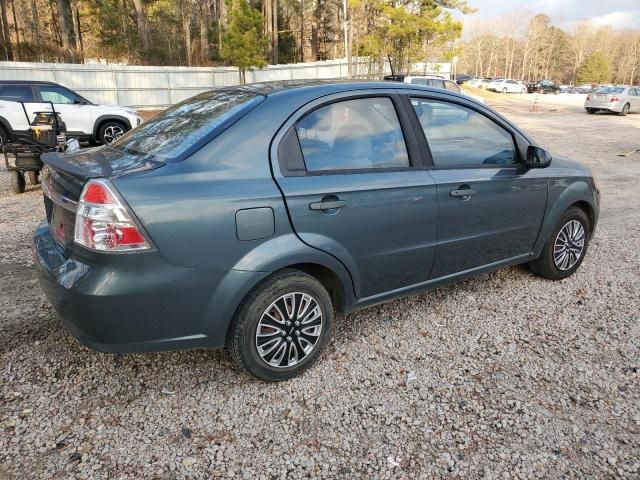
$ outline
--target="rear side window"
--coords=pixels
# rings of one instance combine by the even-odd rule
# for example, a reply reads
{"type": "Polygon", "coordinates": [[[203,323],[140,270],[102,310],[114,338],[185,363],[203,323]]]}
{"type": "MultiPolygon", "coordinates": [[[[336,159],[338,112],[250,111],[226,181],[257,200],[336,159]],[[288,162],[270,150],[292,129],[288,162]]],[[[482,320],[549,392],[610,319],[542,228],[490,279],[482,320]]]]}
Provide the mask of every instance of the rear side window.
{"type": "Polygon", "coordinates": [[[411,103],[417,115],[424,132],[432,154],[434,165],[438,167],[470,167],[492,165],[506,165],[516,163],[517,159],[515,146],[512,134],[485,116],[473,110],[457,104],[418,98],[412,98],[411,103]]]}
{"type": "Polygon", "coordinates": [[[353,170],[409,167],[409,160],[400,124],[392,100],[386,97],[373,97],[336,102],[316,109],[300,120],[296,125],[296,129],[307,171],[353,170]]]}
{"type": "Polygon", "coordinates": [[[34,98],[33,93],[31,86],[27,85],[7,85],[0,87],[0,99],[8,101],[12,101],[35,102],[34,98]]]}
{"type": "Polygon", "coordinates": [[[171,107],[126,134],[109,146],[134,154],[151,155],[163,160],[175,160],[194,151],[212,139],[218,131],[248,112],[265,98],[261,95],[250,91],[240,90],[220,90],[207,92],[193,97],[171,107]]]}
{"type": "Polygon", "coordinates": [[[454,82],[452,81],[445,81],[445,86],[447,90],[457,93],[460,93],[461,91],[460,87],[454,82]]]}

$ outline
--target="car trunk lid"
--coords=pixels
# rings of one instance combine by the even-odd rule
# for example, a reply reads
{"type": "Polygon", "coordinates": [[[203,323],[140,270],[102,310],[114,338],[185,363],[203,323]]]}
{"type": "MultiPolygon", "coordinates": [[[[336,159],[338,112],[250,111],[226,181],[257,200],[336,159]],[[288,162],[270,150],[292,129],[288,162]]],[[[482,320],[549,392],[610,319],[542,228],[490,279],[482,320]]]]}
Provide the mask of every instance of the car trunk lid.
{"type": "Polygon", "coordinates": [[[111,178],[157,168],[165,164],[149,156],[134,154],[121,151],[108,147],[93,148],[66,154],[54,152],[45,154],[41,157],[44,164],[42,175],[42,184],[46,216],[52,233],[57,242],[66,249],[72,247],[74,238],[75,218],[78,200],[87,181],[94,178],[111,178]]]}

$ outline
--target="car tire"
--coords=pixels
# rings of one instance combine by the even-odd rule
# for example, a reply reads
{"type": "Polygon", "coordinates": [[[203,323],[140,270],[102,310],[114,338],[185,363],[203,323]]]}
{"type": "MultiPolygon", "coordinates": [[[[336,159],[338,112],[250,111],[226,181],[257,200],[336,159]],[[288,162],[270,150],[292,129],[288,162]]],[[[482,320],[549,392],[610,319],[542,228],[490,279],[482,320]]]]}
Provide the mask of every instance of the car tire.
{"type": "Polygon", "coordinates": [[[12,189],[14,193],[19,194],[24,193],[26,185],[24,176],[21,172],[17,171],[11,171],[11,177],[12,189]]]}
{"type": "Polygon", "coordinates": [[[235,363],[250,374],[261,380],[275,382],[289,379],[300,374],[316,362],[329,341],[333,322],[333,308],[330,296],[325,288],[316,278],[297,270],[287,269],[273,275],[262,282],[248,295],[241,305],[227,334],[227,347],[235,363]],[[300,315],[300,308],[304,309],[300,315]]]}
{"type": "Polygon", "coordinates": [[[596,109],[592,108],[587,108],[586,110],[588,114],[594,114],[596,113],[596,109]]]}
{"type": "Polygon", "coordinates": [[[503,88],[502,93],[505,94],[507,93],[507,88],[505,88],[507,87],[503,88]]]}
{"type": "Polygon", "coordinates": [[[39,176],[39,172],[37,171],[28,171],[27,173],[29,181],[30,184],[34,186],[40,183],[39,176]]]}
{"type": "Polygon", "coordinates": [[[119,138],[123,135],[129,130],[123,123],[116,121],[107,121],[100,126],[98,133],[97,139],[101,144],[108,145],[119,138]]]}
{"type": "Polygon", "coordinates": [[[625,116],[629,113],[630,109],[630,106],[627,102],[623,107],[620,113],[618,114],[621,116],[625,116]]]}
{"type": "Polygon", "coordinates": [[[523,88],[521,91],[522,94],[526,94],[528,93],[527,90],[528,89],[523,88]]]}
{"type": "Polygon", "coordinates": [[[587,252],[591,231],[591,223],[586,213],[578,207],[570,207],[562,216],[560,220],[552,232],[539,257],[528,264],[534,274],[552,280],[559,280],[569,277],[579,268],[587,252]]]}
{"type": "Polygon", "coordinates": [[[2,148],[2,147],[8,143],[8,136],[4,128],[0,126],[0,152],[2,148]]]}

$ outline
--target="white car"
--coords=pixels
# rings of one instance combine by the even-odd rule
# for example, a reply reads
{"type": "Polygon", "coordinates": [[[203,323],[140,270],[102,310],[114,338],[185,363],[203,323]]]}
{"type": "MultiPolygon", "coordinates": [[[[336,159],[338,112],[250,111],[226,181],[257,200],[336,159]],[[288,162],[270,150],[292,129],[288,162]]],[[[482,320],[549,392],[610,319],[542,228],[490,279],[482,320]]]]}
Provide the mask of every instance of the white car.
{"type": "Polygon", "coordinates": [[[488,83],[486,89],[488,90],[497,92],[502,93],[516,93],[527,94],[527,87],[521,83],[515,80],[509,79],[495,79],[488,83]]]}
{"type": "Polygon", "coordinates": [[[419,76],[413,76],[409,75],[404,77],[404,83],[428,86],[443,89],[468,96],[479,102],[484,104],[485,102],[484,98],[470,93],[461,88],[455,81],[448,80],[443,77],[435,75],[419,76]]]}
{"type": "Polygon", "coordinates": [[[51,103],[66,125],[67,137],[79,138],[77,140],[109,144],[142,122],[142,119],[134,109],[115,106],[96,105],[69,89],[56,83],[33,81],[0,81],[0,145],[26,134],[30,127],[29,122],[33,120],[36,111],[51,111],[51,103]]]}
{"type": "Polygon", "coordinates": [[[589,115],[599,111],[605,111],[614,112],[624,116],[631,112],[640,112],[640,87],[616,86],[609,86],[600,88],[594,92],[588,94],[585,100],[584,107],[589,115]]]}

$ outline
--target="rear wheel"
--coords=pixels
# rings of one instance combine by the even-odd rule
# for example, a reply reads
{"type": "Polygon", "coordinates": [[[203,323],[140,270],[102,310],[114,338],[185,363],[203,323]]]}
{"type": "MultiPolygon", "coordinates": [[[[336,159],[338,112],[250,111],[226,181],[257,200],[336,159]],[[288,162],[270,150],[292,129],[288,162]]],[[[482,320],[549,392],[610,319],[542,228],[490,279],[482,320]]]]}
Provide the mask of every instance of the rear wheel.
{"type": "Polygon", "coordinates": [[[527,89],[525,88],[524,87],[521,91],[522,94],[526,94],[527,93],[527,89]]]}
{"type": "Polygon", "coordinates": [[[530,268],[536,275],[553,280],[559,280],[570,276],[579,268],[586,254],[591,231],[590,222],[585,212],[577,207],[571,207],[564,214],[552,232],[539,258],[529,263],[530,268]]]}
{"type": "Polygon", "coordinates": [[[629,113],[630,109],[630,106],[627,102],[623,107],[621,112],[618,114],[621,116],[625,116],[629,113]]]}
{"type": "Polygon", "coordinates": [[[333,309],[329,294],[322,284],[312,276],[297,270],[283,270],[264,281],[245,299],[227,335],[227,346],[234,361],[241,367],[257,378],[267,381],[282,381],[296,376],[311,366],[317,360],[329,341],[333,319],[333,309]]]}
{"type": "Polygon", "coordinates": [[[35,185],[39,184],[39,172],[37,171],[28,171],[27,174],[28,174],[29,182],[30,184],[35,186],[35,185]]]}
{"type": "Polygon", "coordinates": [[[12,189],[14,193],[21,194],[19,193],[24,193],[25,189],[25,180],[24,176],[21,172],[17,171],[12,171],[11,174],[12,189]]]}
{"type": "Polygon", "coordinates": [[[129,130],[123,123],[115,121],[107,121],[100,126],[98,133],[98,141],[103,144],[108,145],[112,143],[125,134],[129,130]]]}
{"type": "Polygon", "coordinates": [[[503,88],[502,93],[505,94],[507,93],[507,88],[505,88],[507,87],[503,88]]]}

